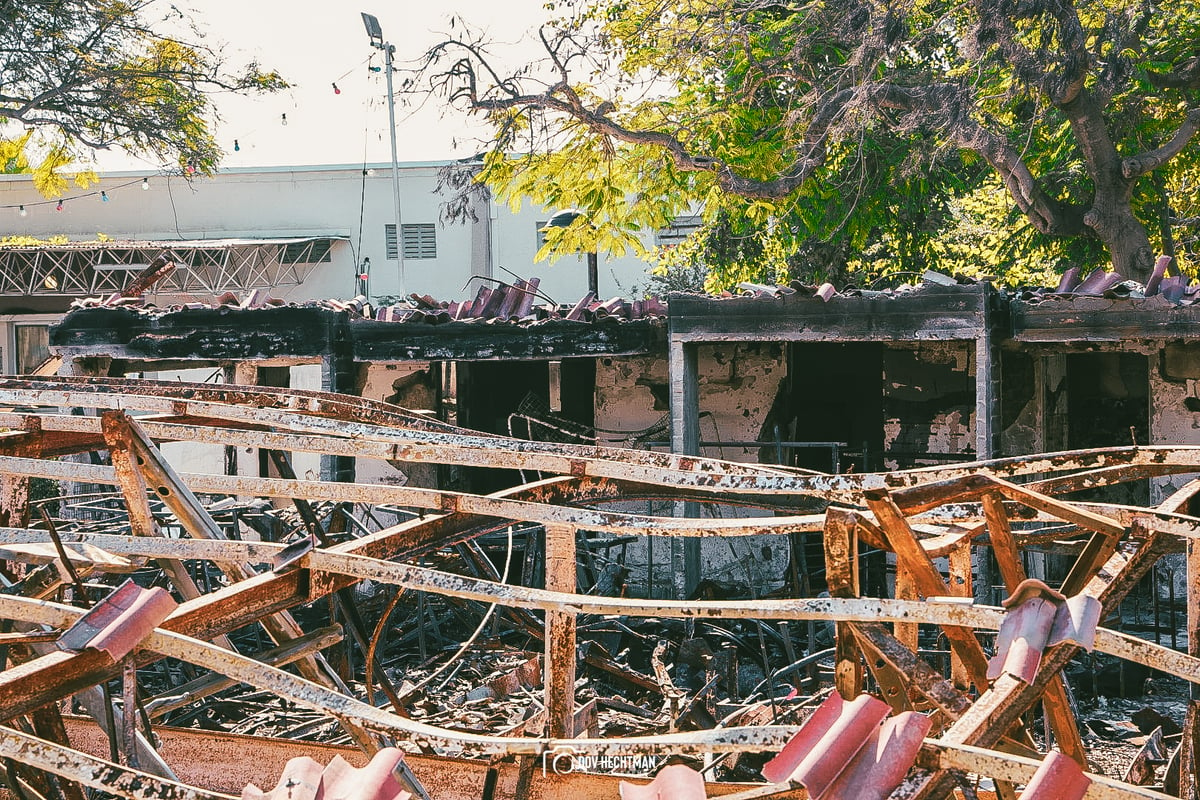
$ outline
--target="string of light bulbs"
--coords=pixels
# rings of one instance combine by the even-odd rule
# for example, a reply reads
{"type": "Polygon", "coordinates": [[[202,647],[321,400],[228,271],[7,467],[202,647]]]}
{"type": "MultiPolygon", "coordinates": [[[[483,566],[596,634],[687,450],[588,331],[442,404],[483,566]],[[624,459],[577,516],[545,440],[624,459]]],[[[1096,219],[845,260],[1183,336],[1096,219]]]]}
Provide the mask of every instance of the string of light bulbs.
{"type": "MultiPolygon", "coordinates": [[[[381,68],[371,65],[377,54],[373,52],[369,56],[354,64],[345,71],[329,82],[334,95],[340,95],[344,92],[340,85],[345,79],[366,64],[368,72],[379,72],[381,68]]],[[[232,150],[239,153],[243,147],[242,139],[246,139],[249,146],[253,147],[253,138],[262,130],[257,127],[252,129],[240,131],[236,137],[232,139],[232,150]]],[[[284,111],[279,114],[278,119],[279,125],[286,128],[289,124],[288,112],[284,111]]],[[[293,94],[292,109],[300,109],[300,104],[296,102],[293,94]]]]}
{"type": "Polygon", "coordinates": [[[62,197],[31,202],[0,205],[0,209],[16,209],[18,214],[23,217],[27,215],[30,208],[39,206],[54,205],[56,211],[64,211],[67,203],[90,197],[98,197],[101,202],[106,203],[110,201],[109,192],[140,184],[142,189],[147,191],[150,187],[149,176],[141,177],[104,189],[100,189],[62,197]]]}

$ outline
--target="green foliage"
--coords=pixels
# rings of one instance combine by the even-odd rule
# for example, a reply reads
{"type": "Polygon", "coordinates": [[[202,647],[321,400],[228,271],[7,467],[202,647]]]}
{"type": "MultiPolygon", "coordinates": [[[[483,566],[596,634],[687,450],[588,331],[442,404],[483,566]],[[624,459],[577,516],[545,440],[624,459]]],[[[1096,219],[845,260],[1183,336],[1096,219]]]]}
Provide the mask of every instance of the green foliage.
{"type": "MultiPolygon", "coordinates": [[[[112,0],[36,0],[32,2],[0,4],[0,75],[4,75],[0,104],[0,155],[5,171],[33,172],[36,187],[47,197],[62,193],[70,180],[85,189],[97,177],[86,168],[66,177],[64,168],[86,158],[93,150],[116,146],[210,174],[223,154],[212,133],[214,113],[209,96],[215,91],[258,92],[279,90],[287,85],[277,73],[261,71],[254,63],[235,73],[227,70],[218,52],[157,33],[146,20],[155,5],[151,0],[116,2],[112,0]]],[[[171,6],[165,19],[179,26],[188,23],[177,9],[171,6]]]]}
{"type": "Polygon", "coordinates": [[[451,65],[433,84],[490,119],[496,135],[478,178],[515,208],[524,201],[585,212],[571,228],[550,231],[540,257],[592,249],[650,257],[664,281],[705,269],[708,290],[728,288],[743,280],[885,284],[926,271],[995,275],[1011,283],[1044,282],[1069,265],[1142,269],[1148,251],[1176,246],[1185,269],[1195,269],[1200,196],[1200,148],[1193,143],[1170,154],[1151,176],[1122,175],[1122,160],[1172,143],[1200,89],[1194,42],[1200,41],[1200,13],[1195,5],[1153,6],[1121,0],[1081,0],[1073,6],[1045,0],[1014,4],[983,0],[965,5],[929,0],[892,4],[871,0],[806,0],[787,6],[770,0],[571,0],[547,6],[558,15],[546,28],[547,70],[526,66],[503,79],[478,41],[445,43],[428,56],[431,75],[452,52],[451,65]],[[663,228],[676,216],[700,210],[705,223],[689,240],[668,250],[645,252],[639,234],[663,228]],[[1099,206],[1108,217],[1087,214],[1099,206]]]}

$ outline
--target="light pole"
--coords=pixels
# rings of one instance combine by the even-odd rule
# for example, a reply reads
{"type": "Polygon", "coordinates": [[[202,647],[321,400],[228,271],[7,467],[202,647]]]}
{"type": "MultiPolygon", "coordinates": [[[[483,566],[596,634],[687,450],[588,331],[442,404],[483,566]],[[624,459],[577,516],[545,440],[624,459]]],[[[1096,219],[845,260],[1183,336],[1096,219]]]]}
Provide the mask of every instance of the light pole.
{"type": "MultiPolygon", "coordinates": [[[[594,248],[587,253],[588,289],[595,298],[599,299],[598,288],[598,255],[594,248]]],[[[557,212],[547,221],[546,227],[565,228],[569,226],[584,214],[580,211],[571,209],[557,212]]]]}
{"type": "Polygon", "coordinates": [[[399,291],[401,298],[405,298],[406,293],[400,187],[399,180],[392,72],[393,66],[394,44],[384,42],[380,24],[376,16],[361,11],[361,16],[371,45],[384,52],[388,107],[392,168],[392,180],[395,210],[396,242],[396,253],[398,265],[399,291]]]}

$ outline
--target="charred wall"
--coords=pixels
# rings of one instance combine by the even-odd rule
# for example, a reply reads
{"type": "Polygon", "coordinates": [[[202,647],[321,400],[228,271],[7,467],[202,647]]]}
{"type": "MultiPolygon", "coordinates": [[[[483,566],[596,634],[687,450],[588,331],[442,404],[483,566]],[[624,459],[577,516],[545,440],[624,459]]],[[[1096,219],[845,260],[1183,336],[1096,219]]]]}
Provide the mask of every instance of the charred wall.
{"type": "Polygon", "coordinates": [[[882,362],[882,392],[884,423],[882,446],[885,464],[890,470],[975,458],[974,420],[976,388],[972,355],[973,345],[967,342],[942,342],[905,345],[893,344],[884,348],[882,362]]]}

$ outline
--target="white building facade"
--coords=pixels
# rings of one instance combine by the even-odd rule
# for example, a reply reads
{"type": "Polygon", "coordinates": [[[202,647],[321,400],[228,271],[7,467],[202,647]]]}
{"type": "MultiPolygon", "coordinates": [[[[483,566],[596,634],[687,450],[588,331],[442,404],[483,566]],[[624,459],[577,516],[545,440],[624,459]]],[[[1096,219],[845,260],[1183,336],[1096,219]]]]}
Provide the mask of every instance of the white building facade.
{"type": "MultiPolygon", "coordinates": [[[[240,295],[257,288],[289,303],[366,294],[373,303],[395,299],[403,292],[457,301],[474,295],[481,284],[538,277],[540,293],[558,302],[574,302],[588,290],[585,255],[535,263],[540,227],[557,210],[525,207],[517,213],[491,200],[475,200],[474,220],[461,224],[441,222],[443,204],[450,198],[438,191],[438,174],[446,164],[429,162],[400,165],[401,235],[397,238],[391,164],[309,166],[226,169],[212,177],[171,175],[154,172],[109,173],[88,188],[70,187],[61,199],[40,196],[29,175],[0,175],[0,236],[69,243],[4,249],[0,270],[0,324],[4,329],[4,372],[19,372],[31,366],[21,352],[36,346],[37,335],[18,328],[43,325],[64,312],[73,299],[116,292],[166,244],[184,263],[145,297],[160,306],[191,302],[210,303],[225,290],[240,295]]],[[[650,264],[637,257],[612,258],[599,254],[599,292],[602,298],[641,294],[650,264]]],[[[652,231],[644,243],[654,245],[652,231]]]]}

